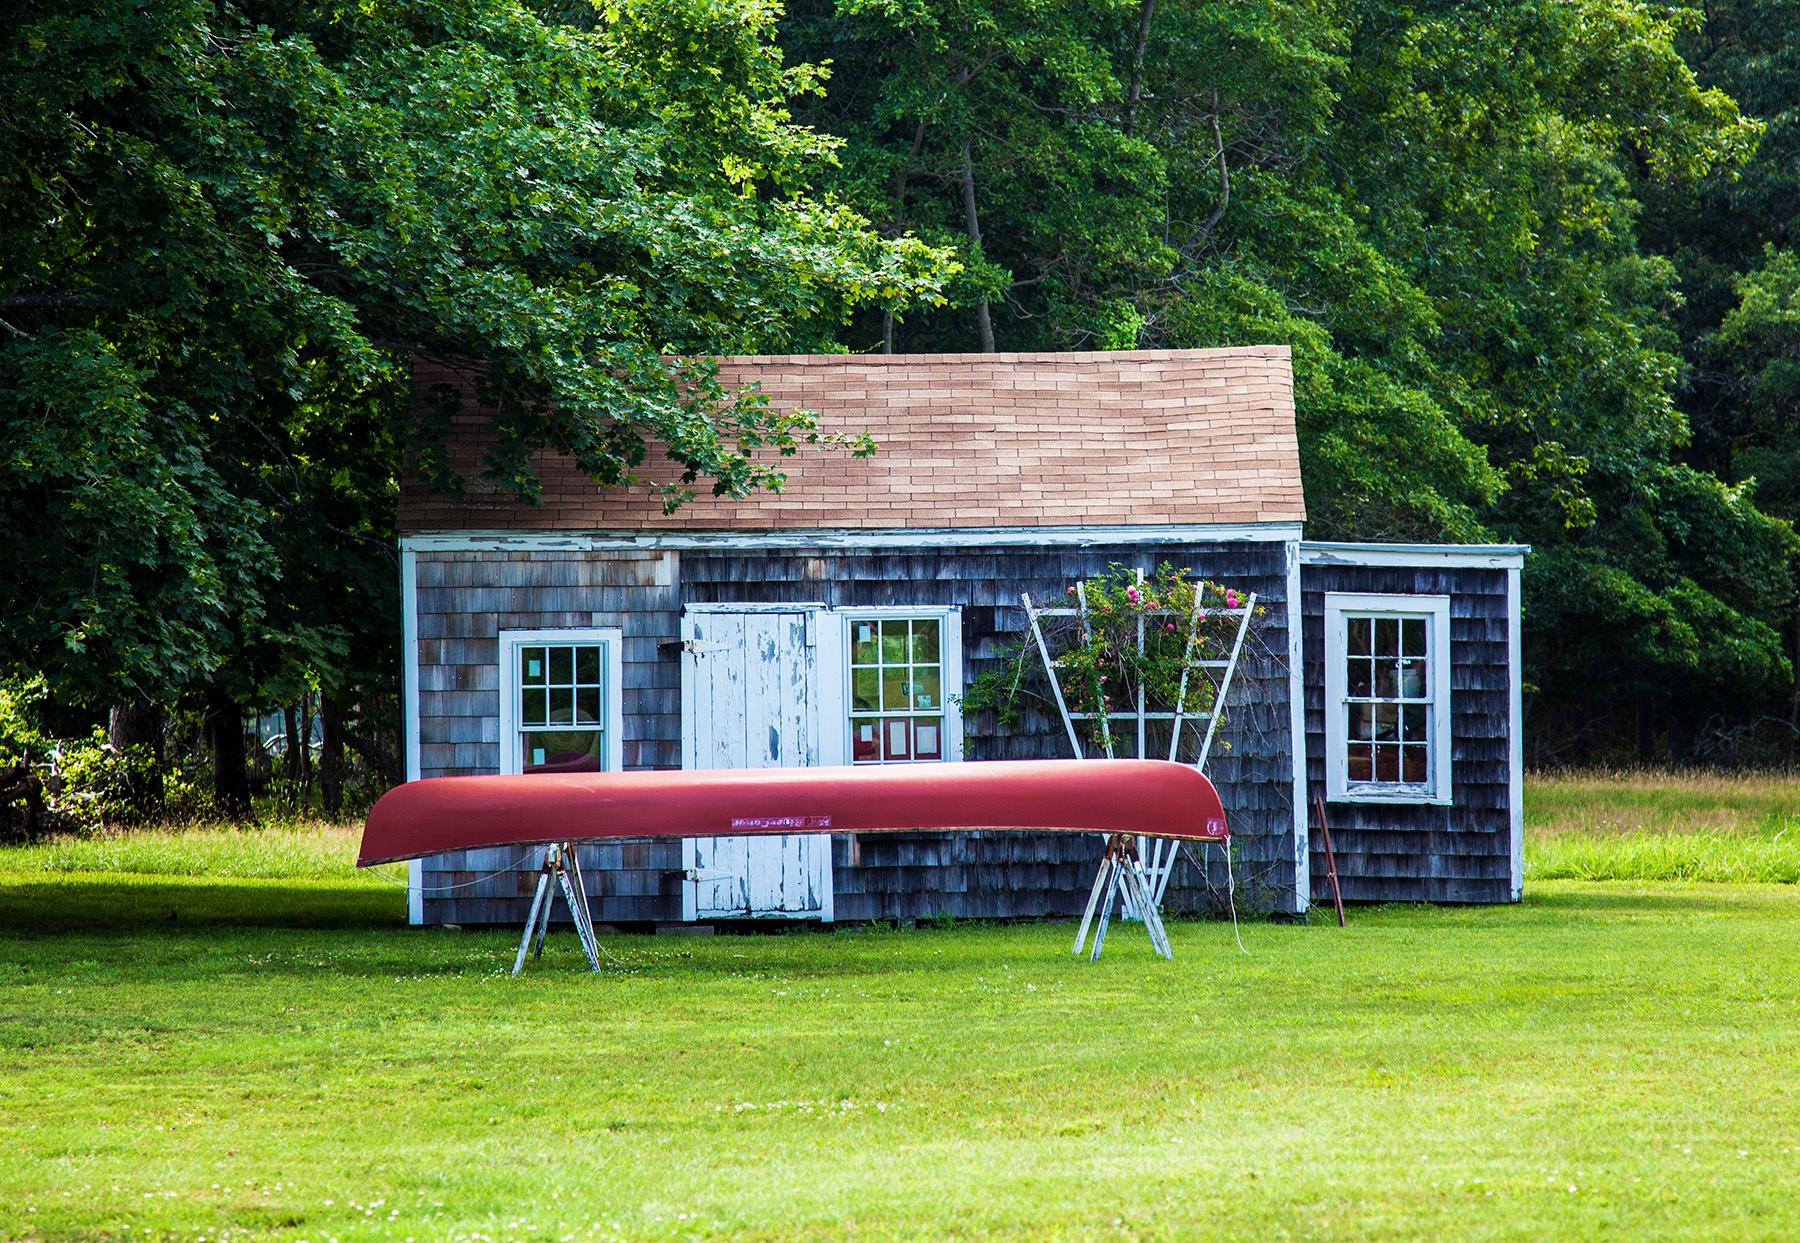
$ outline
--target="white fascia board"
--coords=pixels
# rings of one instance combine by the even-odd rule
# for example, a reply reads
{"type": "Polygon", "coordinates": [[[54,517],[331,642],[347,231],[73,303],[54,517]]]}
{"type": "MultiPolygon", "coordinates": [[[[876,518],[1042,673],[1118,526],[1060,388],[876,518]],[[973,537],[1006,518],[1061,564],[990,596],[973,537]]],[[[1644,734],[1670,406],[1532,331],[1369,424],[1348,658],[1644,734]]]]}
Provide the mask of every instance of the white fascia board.
{"type": "Polygon", "coordinates": [[[1513,569],[1521,566],[1530,545],[1438,545],[1305,541],[1300,544],[1301,564],[1310,566],[1401,567],[1427,566],[1448,568],[1513,569]]]}
{"type": "Polygon", "coordinates": [[[635,532],[625,531],[448,531],[402,535],[401,549],[416,552],[477,551],[592,551],[612,549],[818,549],[1084,546],[1114,544],[1161,544],[1203,542],[1292,542],[1302,535],[1300,523],[1162,524],[1054,527],[960,528],[901,528],[873,530],[635,532]]]}

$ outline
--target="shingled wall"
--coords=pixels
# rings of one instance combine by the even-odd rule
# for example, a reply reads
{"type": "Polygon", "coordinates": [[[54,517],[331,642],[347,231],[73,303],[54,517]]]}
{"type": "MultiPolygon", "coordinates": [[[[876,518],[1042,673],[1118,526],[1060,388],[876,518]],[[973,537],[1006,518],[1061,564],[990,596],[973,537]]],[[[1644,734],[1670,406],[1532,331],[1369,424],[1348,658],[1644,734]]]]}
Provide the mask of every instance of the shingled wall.
{"type": "MultiPolygon", "coordinates": [[[[1000,658],[1003,647],[1025,634],[1020,592],[1047,599],[1116,562],[1152,568],[1165,561],[1258,594],[1269,608],[1231,698],[1232,709],[1209,769],[1220,788],[1236,838],[1238,877],[1272,909],[1292,910],[1295,903],[1284,592],[1288,546],[1277,542],[878,550],[417,552],[421,776],[496,771],[498,764],[499,630],[601,626],[623,630],[624,762],[629,769],[680,766],[678,621],[683,604],[821,602],[830,606],[910,605],[962,607],[966,681],[1000,658]]],[[[854,851],[841,836],[833,846],[837,919],[1036,916],[1079,912],[1097,861],[1096,839],[1046,834],[864,835],[854,851]]],[[[596,919],[622,924],[680,919],[680,842],[628,842],[583,848],[596,919]]],[[[463,886],[425,899],[426,922],[522,923],[533,876],[521,870],[479,879],[517,859],[516,851],[491,849],[427,859],[421,881],[426,887],[463,886]]],[[[1037,714],[1006,731],[981,718],[965,723],[965,759],[1060,757],[1069,753],[1060,722],[1037,714]]],[[[1176,909],[1204,901],[1203,877],[1191,865],[1177,870],[1169,901],[1176,909]]]]}
{"type": "Polygon", "coordinates": [[[1326,806],[1344,899],[1356,901],[1505,902],[1511,900],[1510,688],[1507,571],[1494,569],[1416,567],[1307,566],[1302,569],[1304,684],[1312,895],[1317,902],[1326,899],[1326,858],[1309,802],[1325,789],[1324,598],[1327,591],[1450,596],[1452,804],[1448,806],[1333,802],[1326,806]]]}

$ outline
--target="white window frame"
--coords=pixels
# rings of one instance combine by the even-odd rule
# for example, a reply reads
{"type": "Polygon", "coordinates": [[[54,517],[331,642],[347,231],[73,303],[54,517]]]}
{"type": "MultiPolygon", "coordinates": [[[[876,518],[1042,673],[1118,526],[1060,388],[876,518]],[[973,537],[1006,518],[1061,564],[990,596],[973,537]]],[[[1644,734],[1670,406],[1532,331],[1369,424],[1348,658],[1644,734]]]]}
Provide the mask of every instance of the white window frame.
{"type": "Polygon", "coordinates": [[[598,645],[602,650],[602,686],[601,759],[603,771],[619,771],[623,768],[622,653],[623,633],[619,627],[522,630],[504,630],[499,633],[500,710],[499,715],[499,773],[517,775],[523,768],[518,725],[518,700],[519,696],[518,651],[520,647],[540,645],[598,645]]]}
{"type": "Polygon", "coordinates": [[[828,611],[835,624],[820,628],[830,633],[835,650],[821,652],[821,672],[835,665],[836,676],[828,678],[821,713],[829,711],[835,724],[824,733],[828,748],[821,762],[849,765],[854,754],[851,735],[851,675],[852,627],[856,622],[913,618],[938,620],[941,627],[940,674],[945,734],[941,761],[909,761],[905,763],[961,762],[964,752],[962,705],[964,686],[961,610],[960,606],[899,606],[839,607],[828,611]]]}
{"type": "Polygon", "coordinates": [[[1336,802],[1451,805],[1452,724],[1450,694],[1452,652],[1449,635],[1449,595],[1331,593],[1324,598],[1325,726],[1327,799],[1336,802]],[[1354,616],[1426,618],[1427,622],[1427,670],[1429,675],[1431,776],[1425,786],[1380,782],[1350,782],[1347,773],[1347,691],[1346,680],[1347,618],[1354,616]]]}

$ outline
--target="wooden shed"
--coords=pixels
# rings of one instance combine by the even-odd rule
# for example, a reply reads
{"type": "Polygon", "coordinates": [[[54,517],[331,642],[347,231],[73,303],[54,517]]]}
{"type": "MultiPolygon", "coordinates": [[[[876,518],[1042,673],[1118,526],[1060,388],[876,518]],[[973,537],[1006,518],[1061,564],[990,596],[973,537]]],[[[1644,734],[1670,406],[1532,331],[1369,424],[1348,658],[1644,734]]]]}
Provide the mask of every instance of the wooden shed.
{"type": "MultiPolygon", "coordinates": [[[[1519,547],[1318,544],[1306,541],[1288,349],[1252,349],[1041,354],[748,357],[722,360],[721,378],[817,413],[824,429],[872,433],[880,449],[868,459],[825,446],[792,458],[786,491],[735,502],[704,497],[668,515],[649,485],[603,489],[554,454],[539,454],[540,505],[474,486],[452,498],[407,480],[401,499],[408,777],[562,769],[970,762],[1069,755],[1062,722],[1029,711],[1012,726],[962,710],[963,688],[1027,632],[1022,593],[1046,600],[1113,566],[1175,565],[1257,596],[1264,610],[1207,767],[1231,816],[1237,880],[1268,910],[1303,915],[1324,876],[1309,809],[1314,792],[1328,798],[1345,897],[1356,900],[1516,901],[1521,887],[1519,547]]],[[[1017,834],[906,835],[864,840],[806,833],[789,837],[605,844],[584,855],[597,921],[639,925],[755,918],[843,920],[1078,914],[1102,850],[1098,840],[1017,834]]],[[[411,866],[412,922],[522,923],[534,875],[508,851],[439,856],[411,866]]],[[[451,463],[477,481],[484,438],[472,375],[421,363],[416,390],[470,394],[450,436],[451,463]]],[[[1167,896],[1175,909],[1204,901],[1210,877],[1202,863],[1177,870],[1167,896]]]]}

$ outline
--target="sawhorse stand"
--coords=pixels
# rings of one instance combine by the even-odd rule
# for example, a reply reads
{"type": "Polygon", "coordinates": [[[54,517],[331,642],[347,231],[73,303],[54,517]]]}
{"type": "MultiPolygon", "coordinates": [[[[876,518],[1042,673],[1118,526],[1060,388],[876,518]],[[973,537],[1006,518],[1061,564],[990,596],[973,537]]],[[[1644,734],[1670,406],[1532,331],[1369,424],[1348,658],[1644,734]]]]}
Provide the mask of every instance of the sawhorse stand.
{"type": "Polygon", "coordinates": [[[516,976],[522,971],[528,952],[535,946],[535,956],[540,956],[558,889],[569,909],[581,945],[593,971],[600,972],[598,946],[575,846],[570,842],[547,845],[535,892],[512,972],[516,976]]]}
{"type": "Polygon", "coordinates": [[[1108,837],[1105,851],[1072,951],[1076,955],[1081,954],[1098,907],[1099,919],[1094,935],[1090,960],[1097,960],[1101,955],[1108,925],[1116,901],[1129,900],[1141,917],[1154,949],[1166,959],[1173,959],[1172,950],[1137,850],[1135,834],[1114,833],[1108,837]]]}

